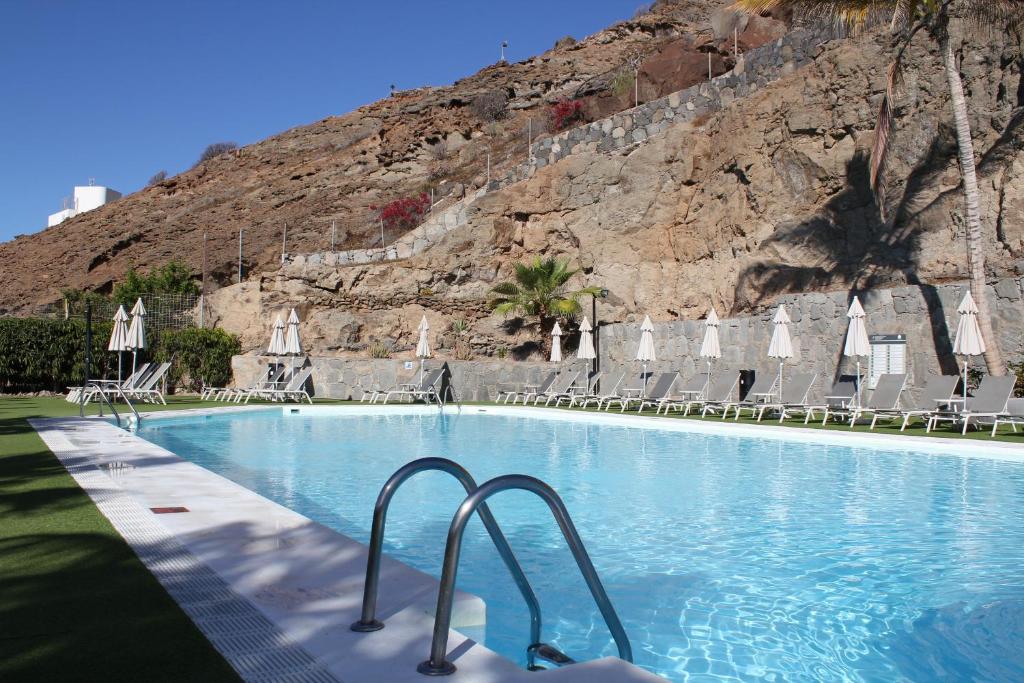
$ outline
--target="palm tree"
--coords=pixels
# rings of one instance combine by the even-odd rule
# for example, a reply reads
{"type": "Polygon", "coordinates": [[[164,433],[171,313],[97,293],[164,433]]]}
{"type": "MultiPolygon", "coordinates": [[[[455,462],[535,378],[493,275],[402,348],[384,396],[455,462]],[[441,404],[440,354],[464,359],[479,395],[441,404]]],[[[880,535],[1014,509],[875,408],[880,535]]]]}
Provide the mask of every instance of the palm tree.
{"type": "Polygon", "coordinates": [[[784,9],[809,18],[825,18],[856,31],[880,16],[889,19],[895,43],[895,57],[889,68],[886,92],[880,105],[871,155],[870,181],[873,190],[881,199],[884,189],[882,180],[894,114],[894,103],[902,84],[903,64],[907,49],[916,34],[924,30],[939,46],[947,78],[958,146],[958,153],[965,202],[967,266],[970,289],[979,309],[978,320],[986,346],[985,358],[988,373],[1001,376],[1006,370],[993,329],[986,290],[984,242],[979,208],[980,202],[972,137],[965,96],[957,58],[957,50],[950,33],[950,19],[963,18],[966,26],[989,32],[1004,31],[1024,24],[1024,0],[737,0],[734,7],[754,14],[776,9],[784,9]]]}
{"type": "Polygon", "coordinates": [[[602,291],[600,287],[590,287],[569,291],[566,284],[579,270],[569,269],[569,261],[552,258],[542,259],[538,256],[530,263],[516,263],[514,280],[500,283],[492,288],[489,305],[495,313],[506,315],[513,314],[535,318],[543,347],[547,350],[548,342],[547,334],[556,318],[573,318],[581,312],[579,297],[589,295],[597,295],[602,291]]]}

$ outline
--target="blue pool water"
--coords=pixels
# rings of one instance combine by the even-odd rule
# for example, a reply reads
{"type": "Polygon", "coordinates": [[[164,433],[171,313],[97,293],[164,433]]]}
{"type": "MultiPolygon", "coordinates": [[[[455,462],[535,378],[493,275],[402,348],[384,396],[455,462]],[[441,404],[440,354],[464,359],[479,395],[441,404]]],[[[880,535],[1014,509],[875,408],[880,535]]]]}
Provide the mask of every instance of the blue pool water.
{"type": "MultiPolygon", "coordinates": [[[[158,419],[145,422],[139,435],[358,540],[367,541],[373,504],[381,484],[400,466],[420,456],[446,456],[463,464],[480,481],[506,473],[529,473],[548,482],[562,495],[630,636],[637,664],[677,681],[718,680],[833,681],[1024,680],[1024,464],[981,458],[965,458],[496,415],[285,416],[278,410],[203,418],[158,419]]],[[[544,638],[578,660],[617,652],[544,504],[526,492],[507,492],[494,498],[491,506],[538,593],[544,613],[544,638]]],[[[463,493],[448,476],[429,472],[409,481],[396,497],[388,521],[386,552],[438,577],[446,530],[463,493]]],[[[527,610],[478,520],[467,532],[458,586],[483,598],[489,607],[486,645],[522,663],[528,638],[527,610]]]]}

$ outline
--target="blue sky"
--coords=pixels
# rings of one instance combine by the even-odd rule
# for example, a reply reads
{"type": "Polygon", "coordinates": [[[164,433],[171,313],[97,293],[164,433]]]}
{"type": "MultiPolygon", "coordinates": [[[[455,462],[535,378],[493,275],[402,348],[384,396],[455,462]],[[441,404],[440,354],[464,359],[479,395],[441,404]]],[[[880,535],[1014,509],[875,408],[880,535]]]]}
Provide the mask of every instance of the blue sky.
{"type": "Polygon", "coordinates": [[[174,174],[191,166],[207,143],[228,139],[245,145],[286,129],[345,112],[386,95],[392,82],[399,88],[447,84],[497,60],[501,40],[510,41],[507,57],[514,62],[547,49],[564,34],[581,38],[633,13],[642,0],[397,1],[360,3],[331,0],[127,2],[111,1],[3,0],[0,4],[0,241],[44,228],[47,215],[61,209],[61,199],[91,179],[127,194],[140,188],[159,169],[174,174]]]}

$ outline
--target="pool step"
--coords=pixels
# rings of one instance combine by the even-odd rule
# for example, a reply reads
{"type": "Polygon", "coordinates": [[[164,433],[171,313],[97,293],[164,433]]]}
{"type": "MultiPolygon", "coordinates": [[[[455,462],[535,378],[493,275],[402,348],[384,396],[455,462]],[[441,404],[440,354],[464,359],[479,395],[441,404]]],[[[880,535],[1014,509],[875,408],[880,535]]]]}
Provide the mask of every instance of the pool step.
{"type": "MultiPolygon", "coordinates": [[[[550,644],[544,643],[534,643],[527,648],[528,656],[528,660],[532,662],[539,658],[560,667],[576,663],[577,662],[550,644]]],[[[534,664],[529,667],[529,670],[534,671],[546,670],[546,667],[534,664]]]]}

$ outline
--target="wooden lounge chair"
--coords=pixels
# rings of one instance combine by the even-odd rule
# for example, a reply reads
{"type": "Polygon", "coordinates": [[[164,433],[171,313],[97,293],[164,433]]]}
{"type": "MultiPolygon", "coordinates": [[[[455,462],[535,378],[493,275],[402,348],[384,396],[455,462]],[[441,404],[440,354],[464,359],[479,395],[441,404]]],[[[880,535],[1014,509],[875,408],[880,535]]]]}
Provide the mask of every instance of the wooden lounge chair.
{"type": "Polygon", "coordinates": [[[935,410],[929,417],[926,431],[930,432],[940,421],[962,422],[962,434],[966,434],[972,419],[976,422],[981,418],[989,418],[996,419],[1007,414],[1007,404],[1012,395],[1016,379],[1016,375],[1008,375],[997,377],[986,375],[974,396],[966,399],[964,407],[960,410],[935,410]]]}
{"type": "Polygon", "coordinates": [[[411,401],[418,400],[422,400],[428,402],[438,398],[441,390],[440,385],[446,369],[443,367],[429,370],[424,376],[422,381],[415,388],[401,389],[394,389],[387,392],[385,394],[383,403],[387,404],[392,397],[404,397],[411,401]]]}
{"type": "Polygon", "coordinates": [[[776,383],[778,376],[774,373],[769,374],[765,373],[755,377],[755,380],[743,400],[723,403],[722,420],[727,419],[730,409],[735,411],[735,420],[738,420],[743,410],[750,410],[751,417],[755,416],[760,406],[771,400],[776,392],[776,383]]]}
{"type": "Polygon", "coordinates": [[[757,422],[761,421],[765,413],[771,410],[779,412],[779,423],[783,422],[785,418],[795,413],[806,410],[811,389],[816,378],[816,373],[798,373],[789,377],[783,382],[779,400],[766,402],[760,406],[757,415],[757,422]]]}
{"type": "Polygon", "coordinates": [[[725,407],[731,400],[738,384],[739,378],[738,372],[720,374],[713,378],[706,393],[706,399],[697,405],[703,405],[701,416],[706,417],[709,413],[714,414],[720,409],[724,414],[725,407]]]}
{"type": "MultiPolygon", "coordinates": [[[[868,400],[861,405],[854,405],[847,410],[846,415],[849,419],[851,429],[855,426],[857,420],[869,414],[874,415],[879,411],[894,411],[899,407],[902,394],[908,378],[907,374],[881,374],[868,400]]],[[[872,419],[872,429],[875,423],[872,419]]]]}
{"type": "Polygon", "coordinates": [[[912,418],[921,417],[926,420],[931,413],[947,405],[956,389],[960,378],[955,375],[934,375],[929,378],[916,401],[901,398],[901,408],[892,410],[875,410],[872,419],[870,428],[873,429],[879,419],[901,420],[901,432],[905,430],[912,418]]]}

